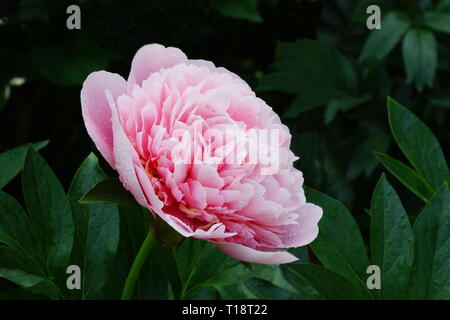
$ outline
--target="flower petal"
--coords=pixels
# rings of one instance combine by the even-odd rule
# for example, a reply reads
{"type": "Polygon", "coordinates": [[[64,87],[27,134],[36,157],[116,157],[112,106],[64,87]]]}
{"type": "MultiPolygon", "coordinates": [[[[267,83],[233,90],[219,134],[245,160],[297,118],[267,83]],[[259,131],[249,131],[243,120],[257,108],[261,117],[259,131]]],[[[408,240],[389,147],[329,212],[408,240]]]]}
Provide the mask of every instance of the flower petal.
{"type": "Polygon", "coordinates": [[[138,167],[136,170],[138,177],[139,181],[146,196],[149,202],[144,206],[152,212],[156,214],[161,218],[168,224],[184,237],[190,237],[193,233],[190,227],[181,220],[174,216],[163,212],[164,205],[160,199],[157,196],[144,169],[138,167]]]}
{"type": "Polygon", "coordinates": [[[290,253],[286,251],[259,251],[236,243],[226,242],[214,242],[218,248],[222,250],[225,253],[238,260],[251,263],[264,264],[268,265],[277,264],[284,264],[296,261],[299,259],[290,253]]]}
{"type": "Polygon", "coordinates": [[[112,167],[115,168],[113,149],[113,137],[111,121],[111,110],[105,94],[105,90],[110,90],[113,101],[126,91],[126,81],[120,75],[102,71],[91,73],[84,82],[81,92],[81,96],[82,114],[85,124],[88,133],[94,142],[99,151],[112,167]]]}
{"type": "Polygon", "coordinates": [[[151,74],[164,68],[168,68],[187,61],[187,56],[182,51],[177,48],[169,47],[165,47],[159,44],[149,44],[151,45],[146,45],[139,49],[133,59],[130,74],[128,80],[128,91],[130,93],[135,84],[141,86],[143,81],[147,79],[151,74]]]}
{"type": "Polygon", "coordinates": [[[292,224],[285,227],[287,231],[286,236],[281,239],[286,247],[297,247],[306,245],[313,241],[317,237],[319,229],[318,227],[318,223],[322,216],[323,212],[322,208],[318,207],[318,206],[311,203],[305,203],[298,209],[299,213],[297,220],[296,219],[297,224],[292,224]]]}
{"type": "Polygon", "coordinates": [[[121,126],[115,101],[113,99],[110,91],[106,91],[106,94],[112,115],[111,120],[112,123],[114,160],[120,179],[125,188],[132,193],[138,203],[143,206],[148,206],[146,198],[138,181],[135,169],[135,163],[140,165],[138,155],[128,139],[121,126]]]}
{"type": "Polygon", "coordinates": [[[213,62],[201,59],[189,59],[187,63],[193,65],[195,65],[199,67],[204,67],[210,70],[211,71],[222,74],[226,74],[230,75],[233,79],[238,80],[241,84],[245,86],[245,88],[251,91],[251,89],[245,81],[243,80],[236,74],[223,67],[216,67],[214,63],[213,62]]]}
{"type": "Polygon", "coordinates": [[[147,209],[156,214],[180,234],[185,237],[192,237],[200,239],[213,239],[230,237],[235,235],[235,233],[226,232],[225,227],[220,223],[212,225],[208,230],[197,229],[194,232],[189,225],[188,225],[176,216],[177,212],[175,211],[170,212],[172,208],[166,208],[167,213],[163,211],[164,205],[161,200],[157,197],[152,185],[151,184],[143,169],[137,166],[136,170],[139,181],[148,200],[148,204],[144,205],[147,209]]]}

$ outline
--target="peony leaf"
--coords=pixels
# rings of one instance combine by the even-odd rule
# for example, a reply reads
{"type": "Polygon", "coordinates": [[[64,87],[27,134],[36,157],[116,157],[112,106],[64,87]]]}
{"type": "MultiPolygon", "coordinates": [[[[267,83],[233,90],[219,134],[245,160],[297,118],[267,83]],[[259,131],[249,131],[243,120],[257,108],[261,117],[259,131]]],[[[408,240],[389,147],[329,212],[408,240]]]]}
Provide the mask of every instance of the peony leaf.
{"type": "Polygon", "coordinates": [[[254,272],[238,261],[228,256],[218,249],[212,243],[205,241],[190,238],[186,238],[177,248],[167,249],[160,249],[160,263],[170,278],[175,299],[184,299],[193,296],[202,289],[209,287],[229,285],[250,279],[254,272]],[[172,252],[172,257],[170,257],[170,249],[172,252]]]}
{"type": "Polygon", "coordinates": [[[430,12],[426,12],[424,18],[424,24],[432,29],[436,30],[436,31],[448,33],[450,34],[450,14],[445,13],[441,12],[431,11],[430,12]]]}
{"type": "Polygon", "coordinates": [[[250,266],[254,272],[252,278],[246,281],[227,286],[215,287],[223,299],[243,299],[264,299],[287,300],[303,299],[297,292],[286,278],[283,271],[284,266],[270,265],[262,265],[254,264],[250,266]]]}
{"type": "MultiPolygon", "coordinates": [[[[29,145],[24,145],[8,150],[0,154],[0,168],[2,168],[0,176],[0,188],[2,188],[6,185],[22,170],[25,160],[29,145]]],[[[33,148],[38,151],[44,147],[48,144],[48,140],[32,144],[33,148]]]]}
{"type": "Polygon", "coordinates": [[[106,176],[99,166],[97,157],[91,153],[82,163],[74,177],[69,190],[69,198],[73,214],[75,227],[74,244],[71,261],[71,264],[79,265],[82,271],[82,279],[81,290],[73,290],[72,292],[78,295],[77,298],[88,299],[95,298],[105,284],[111,274],[119,241],[119,211],[117,206],[109,204],[92,204],[84,205],[79,203],[78,200],[92,185],[106,178],[106,176]]]}
{"type": "Polygon", "coordinates": [[[292,264],[286,267],[288,271],[287,276],[294,288],[298,291],[299,295],[309,300],[320,300],[324,299],[333,300],[341,300],[354,299],[363,300],[371,298],[368,292],[359,286],[352,283],[345,278],[323,267],[311,264],[292,264]]]}
{"type": "Polygon", "coordinates": [[[418,90],[422,91],[425,86],[431,87],[434,79],[437,65],[437,44],[433,33],[427,29],[419,28],[413,28],[407,32],[403,41],[403,56],[407,77],[407,82],[411,82],[414,81],[418,90]]]}
{"type": "MultiPolygon", "coordinates": [[[[247,286],[261,298],[266,299],[297,299],[302,298],[297,292],[290,282],[286,278],[284,270],[287,265],[278,266],[276,265],[257,265],[253,265],[254,274],[252,279],[246,281],[247,286]]],[[[305,249],[308,247],[301,247],[305,249]]]]}
{"type": "Polygon", "coordinates": [[[394,137],[400,148],[419,174],[436,190],[448,179],[448,167],[441,147],[438,141],[426,125],[410,111],[391,98],[388,98],[388,111],[390,127],[394,137]]]}
{"type": "Polygon", "coordinates": [[[390,53],[399,42],[406,31],[407,31],[411,24],[410,20],[406,14],[399,12],[390,12],[384,16],[381,22],[381,29],[369,31],[371,32],[365,43],[360,56],[359,61],[366,65],[366,72],[370,71],[390,53]]]}
{"type": "Polygon", "coordinates": [[[46,262],[50,276],[54,276],[58,273],[64,273],[68,265],[72,248],[74,228],[70,205],[63,189],[58,179],[42,157],[32,148],[29,148],[26,158],[22,176],[22,184],[24,197],[31,224],[35,227],[36,231],[39,236],[39,242],[46,257],[46,262]]]}
{"type": "Polygon", "coordinates": [[[83,194],[80,199],[79,202],[83,204],[106,203],[112,204],[127,205],[132,205],[136,203],[136,201],[132,195],[125,189],[119,179],[120,178],[108,178],[98,182],[83,194]]]}
{"type": "Polygon", "coordinates": [[[306,197],[309,201],[318,205],[323,208],[323,216],[319,223],[319,232],[318,236],[310,245],[314,253],[326,268],[346,278],[357,286],[366,286],[366,272],[369,262],[365,245],[358,226],[356,222],[344,205],[328,196],[312,189],[305,187],[305,191],[306,197]]]}
{"type": "Polygon", "coordinates": [[[293,102],[285,112],[286,117],[294,117],[303,112],[320,106],[324,106],[334,100],[351,100],[355,99],[352,94],[355,90],[357,85],[357,78],[354,68],[348,59],[347,59],[335,49],[319,41],[305,40],[301,40],[294,43],[286,43],[282,45],[280,55],[274,65],[274,72],[265,76],[260,81],[257,89],[263,91],[271,90],[297,94],[293,102]]]}
{"type": "MultiPolygon", "coordinates": [[[[265,298],[255,289],[250,286],[249,283],[252,280],[248,280],[248,281],[231,285],[215,287],[221,299],[226,300],[240,300],[261,299],[265,298]]],[[[282,295],[277,295],[280,296],[282,295]]]]}
{"type": "MultiPolygon", "coordinates": [[[[28,265],[30,271],[44,274],[43,270],[45,258],[40,247],[36,231],[22,207],[17,201],[6,193],[0,190],[0,243],[4,244],[15,252],[13,256],[17,258],[21,257],[28,262],[23,265],[28,265]]],[[[18,268],[18,265],[12,264],[10,268],[18,268]]],[[[5,267],[5,265],[0,262],[0,267],[5,267]]]]}
{"type": "Polygon", "coordinates": [[[413,226],[414,234],[414,249],[415,255],[413,269],[411,276],[409,291],[409,295],[411,299],[449,299],[450,295],[450,279],[449,275],[450,265],[450,192],[447,184],[444,184],[429,201],[427,205],[417,218],[413,226]]]}
{"type": "Polygon", "coordinates": [[[376,157],[390,173],[394,175],[398,180],[421,199],[426,203],[433,193],[433,189],[417,172],[401,162],[385,154],[377,152],[374,153],[376,157]]]}
{"type": "Polygon", "coordinates": [[[382,299],[398,299],[405,298],[407,285],[409,278],[413,261],[413,232],[406,213],[399,198],[383,174],[377,184],[374,191],[371,206],[371,242],[372,264],[380,266],[381,272],[381,290],[376,291],[382,299]]]}
{"type": "Polygon", "coordinates": [[[27,273],[23,271],[14,269],[8,269],[0,267],[0,278],[3,278],[15,283],[23,288],[27,289],[35,294],[42,294],[47,296],[52,299],[59,299],[59,290],[55,283],[49,279],[36,275],[27,273]]]}

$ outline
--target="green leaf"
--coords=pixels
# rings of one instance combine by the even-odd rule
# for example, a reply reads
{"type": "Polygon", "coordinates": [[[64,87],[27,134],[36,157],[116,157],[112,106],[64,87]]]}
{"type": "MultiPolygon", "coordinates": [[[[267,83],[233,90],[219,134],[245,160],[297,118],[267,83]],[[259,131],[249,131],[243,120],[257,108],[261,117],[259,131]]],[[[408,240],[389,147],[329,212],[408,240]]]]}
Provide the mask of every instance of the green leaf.
{"type": "Polygon", "coordinates": [[[366,277],[366,272],[369,262],[366,250],[358,225],[352,216],[345,207],[338,201],[331,198],[324,194],[309,188],[305,188],[306,199],[310,202],[319,205],[323,210],[323,216],[319,223],[319,233],[316,239],[310,245],[314,253],[326,268],[348,279],[356,285],[365,287],[366,277]]]}
{"type": "Polygon", "coordinates": [[[256,265],[256,264],[251,266],[255,270],[253,277],[247,281],[227,286],[215,287],[223,299],[263,299],[286,300],[296,300],[304,298],[299,295],[283,274],[282,267],[274,265],[256,265]]]}
{"type": "Polygon", "coordinates": [[[50,279],[35,275],[24,272],[24,271],[12,269],[0,268],[0,277],[8,280],[30,291],[35,294],[42,294],[47,296],[52,299],[58,299],[59,295],[59,289],[50,279]]]}
{"type": "Polygon", "coordinates": [[[2,242],[10,247],[23,249],[28,252],[33,252],[33,244],[35,240],[33,236],[35,237],[34,231],[26,214],[20,204],[13,198],[6,193],[0,190],[0,242],[2,242]]]}
{"type": "Polygon", "coordinates": [[[42,250],[45,254],[49,274],[53,276],[57,272],[64,272],[68,265],[73,241],[74,229],[70,206],[65,193],[58,179],[49,167],[45,161],[33,148],[29,148],[26,158],[22,178],[23,193],[27,209],[31,222],[39,236],[39,240],[42,250]]]}
{"type": "Polygon", "coordinates": [[[265,298],[258,292],[259,290],[251,287],[248,283],[250,280],[246,282],[225,286],[220,286],[215,288],[218,292],[222,300],[240,300],[261,299],[265,298]]]}
{"type": "Polygon", "coordinates": [[[218,299],[217,294],[217,292],[214,287],[206,287],[208,288],[201,289],[201,290],[197,292],[188,299],[192,300],[214,300],[218,299]]]}
{"type": "Polygon", "coordinates": [[[274,73],[269,74],[261,79],[257,89],[263,91],[272,90],[298,94],[294,101],[284,114],[288,117],[294,117],[302,112],[316,107],[323,106],[334,100],[351,99],[352,95],[351,93],[355,88],[356,77],[354,69],[350,62],[335,49],[319,41],[305,40],[301,40],[294,43],[286,43],[282,44],[280,55],[274,65],[274,73]]]}
{"type": "MultiPolygon", "coordinates": [[[[38,240],[35,230],[28,217],[19,203],[13,198],[0,190],[0,242],[6,244],[10,248],[19,251],[15,253],[16,256],[20,255],[25,257],[28,262],[29,267],[34,271],[38,270],[43,274],[41,266],[37,261],[45,257],[39,257],[38,252],[39,254],[38,240]]],[[[0,266],[4,267],[5,266],[0,260],[0,266]]]]}
{"type": "Polygon", "coordinates": [[[311,262],[309,260],[308,246],[301,246],[303,247],[289,248],[288,247],[288,251],[298,258],[300,262],[305,263],[311,262]]]}
{"type": "Polygon", "coordinates": [[[414,249],[415,253],[413,271],[411,277],[409,291],[409,295],[411,299],[444,299],[448,300],[450,297],[450,279],[449,275],[450,265],[450,192],[447,184],[444,184],[430,200],[426,206],[417,218],[413,227],[415,240],[414,245],[414,249]]]}
{"type": "Polygon", "coordinates": [[[120,232],[119,225],[119,211],[117,206],[108,204],[96,204],[82,205],[77,200],[94,184],[106,178],[106,176],[99,166],[97,158],[92,152],[80,166],[71,184],[69,191],[69,197],[74,219],[75,229],[74,245],[72,253],[71,263],[79,265],[82,271],[82,277],[81,298],[90,299],[95,298],[105,284],[111,274],[119,241],[119,236],[120,232]]]}
{"type": "Polygon", "coordinates": [[[374,152],[375,156],[391,174],[395,176],[400,182],[421,199],[426,202],[432,196],[433,192],[433,188],[429,185],[427,181],[422,178],[418,173],[400,161],[396,160],[385,154],[377,152],[374,152]]]}
{"type": "Polygon", "coordinates": [[[426,179],[435,190],[439,188],[446,180],[448,176],[448,167],[442,150],[438,141],[426,125],[411,112],[391,98],[388,98],[388,110],[390,127],[394,137],[400,148],[419,174],[426,179]]]}
{"type": "Polygon", "coordinates": [[[359,61],[365,64],[368,70],[371,70],[391,52],[398,43],[411,24],[408,16],[400,12],[390,12],[384,16],[381,22],[381,29],[372,30],[364,45],[360,56],[359,61]]]}
{"type": "Polygon", "coordinates": [[[43,264],[41,260],[38,261],[34,256],[33,258],[33,253],[26,252],[20,248],[9,246],[0,246],[0,268],[11,269],[17,269],[29,273],[45,277],[47,276],[42,266],[43,264]]]}
{"type": "MultiPolygon", "coordinates": [[[[177,271],[181,282],[181,286],[179,296],[182,299],[193,295],[201,289],[208,287],[228,285],[248,280],[254,272],[241,263],[225,254],[209,242],[190,238],[186,238],[177,249],[172,249],[174,257],[177,271]]],[[[176,282],[175,287],[180,286],[176,282]]],[[[175,298],[179,295],[175,292],[175,298]]]]}
{"type": "MultiPolygon", "coordinates": [[[[29,145],[24,145],[8,150],[0,154],[0,168],[2,168],[0,176],[0,188],[2,188],[6,185],[22,170],[25,160],[29,145]]],[[[48,144],[48,140],[39,142],[33,144],[33,148],[38,151],[44,147],[48,144]]]]}
{"type": "Polygon", "coordinates": [[[425,15],[423,23],[430,28],[440,32],[450,33],[450,14],[445,13],[441,12],[429,11],[431,12],[426,12],[425,15]]]}
{"type": "MultiPolygon", "coordinates": [[[[253,272],[247,268],[243,265],[239,263],[235,264],[229,265],[221,270],[219,270],[208,277],[204,276],[200,277],[200,274],[195,275],[194,282],[191,282],[192,286],[186,293],[186,296],[190,296],[195,294],[198,291],[204,288],[216,286],[222,286],[237,283],[245,280],[250,278],[253,272]],[[195,282],[199,282],[198,283],[194,285],[195,282]]],[[[207,259],[202,262],[207,264],[207,259]]],[[[213,248],[217,251],[219,249],[213,248]]]]}
{"type": "Polygon", "coordinates": [[[384,299],[400,299],[405,298],[407,286],[413,261],[413,232],[406,213],[399,198],[394,190],[382,174],[375,188],[371,204],[371,242],[372,264],[378,265],[381,270],[381,289],[376,292],[384,299]]]}
{"type": "Polygon", "coordinates": [[[262,299],[300,299],[302,298],[286,278],[283,266],[271,265],[260,265],[254,264],[251,269],[254,271],[253,278],[245,282],[248,288],[262,299]]]}
{"type": "Polygon", "coordinates": [[[414,80],[418,90],[421,91],[426,86],[431,87],[434,79],[437,65],[437,44],[433,33],[425,29],[417,28],[413,28],[408,31],[403,41],[402,51],[407,77],[407,82],[410,83],[414,80]]]}
{"type": "Polygon", "coordinates": [[[112,204],[127,205],[131,205],[137,202],[132,195],[124,188],[119,178],[108,178],[98,182],[88,190],[80,198],[79,202],[83,204],[106,203],[112,204]]]}
{"type": "Polygon", "coordinates": [[[298,291],[299,295],[309,300],[325,300],[370,299],[370,295],[359,286],[355,285],[343,277],[329,270],[319,266],[311,264],[292,264],[286,267],[288,271],[287,276],[294,288],[298,291]]]}
{"type": "Polygon", "coordinates": [[[259,12],[258,8],[258,4],[257,0],[220,0],[216,2],[216,10],[223,15],[228,17],[240,19],[247,20],[254,22],[262,22],[262,18],[259,12]]]}
{"type": "MultiPolygon", "coordinates": [[[[303,299],[291,285],[289,286],[293,289],[287,290],[284,288],[265,280],[257,278],[252,278],[243,283],[249,289],[257,299],[278,300],[299,300],[303,299]]],[[[229,297],[235,299],[237,298],[229,297]]]]}

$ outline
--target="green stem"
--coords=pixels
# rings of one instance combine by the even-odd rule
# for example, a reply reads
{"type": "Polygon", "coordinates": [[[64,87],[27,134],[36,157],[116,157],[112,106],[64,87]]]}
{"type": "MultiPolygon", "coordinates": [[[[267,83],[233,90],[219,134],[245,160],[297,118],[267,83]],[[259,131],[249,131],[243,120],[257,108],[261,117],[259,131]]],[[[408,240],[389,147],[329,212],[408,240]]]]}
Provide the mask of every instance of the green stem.
{"type": "Polygon", "coordinates": [[[121,300],[130,300],[132,296],[139,274],[144,263],[151,249],[153,244],[153,239],[150,231],[149,232],[138,252],[133,263],[129,273],[126,280],[122,293],[121,300]]]}

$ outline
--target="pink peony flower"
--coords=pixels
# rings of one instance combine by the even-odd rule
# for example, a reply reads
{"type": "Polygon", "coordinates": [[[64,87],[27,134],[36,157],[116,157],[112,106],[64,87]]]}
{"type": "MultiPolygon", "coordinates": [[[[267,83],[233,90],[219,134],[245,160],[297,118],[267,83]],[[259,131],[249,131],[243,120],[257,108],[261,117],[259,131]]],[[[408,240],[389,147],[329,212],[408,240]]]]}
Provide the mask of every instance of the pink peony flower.
{"type": "Polygon", "coordinates": [[[258,98],[244,81],[224,68],[217,68],[210,61],[188,59],[178,48],[166,48],[157,44],[143,46],[134,57],[128,81],[116,74],[103,71],[91,73],[84,83],[81,93],[82,113],[88,133],[105,159],[118,173],[123,186],[132,193],[138,203],[155,213],[183,236],[211,241],[227,254],[242,261],[263,264],[280,264],[295,261],[296,257],[282,249],[307,245],[318,235],[318,224],[323,209],[306,201],[302,187],[303,181],[302,173],[292,166],[296,158],[289,148],[291,138],[288,128],[281,123],[279,118],[265,102],[258,98]],[[254,157],[258,152],[249,145],[265,150],[260,157],[254,157]],[[264,131],[272,139],[262,139],[264,131]]]}

